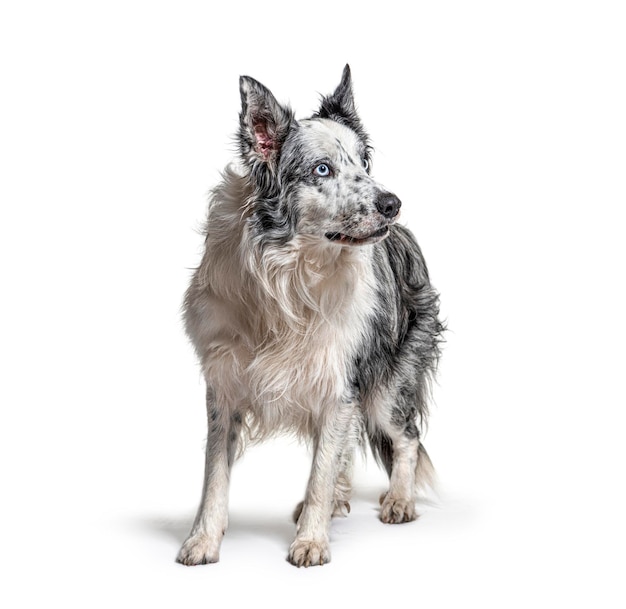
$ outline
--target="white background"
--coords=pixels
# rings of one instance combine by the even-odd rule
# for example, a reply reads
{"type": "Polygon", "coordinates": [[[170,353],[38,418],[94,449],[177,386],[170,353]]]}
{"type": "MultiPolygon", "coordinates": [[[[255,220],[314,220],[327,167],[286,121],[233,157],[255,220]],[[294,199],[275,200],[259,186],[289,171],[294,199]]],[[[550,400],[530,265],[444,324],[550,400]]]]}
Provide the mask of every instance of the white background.
{"type": "Polygon", "coordinates": [[[626,22],[622,3],[601,1],[301,3],[265,2],[4,2],[0,11],[0,95],[1,459],[0,604],[5,607],[102,607],[238,606],[624,607],[624,463],[624,309],[626,122],[626,22]],[[239,108],[238,75],[251,74],[305,117],[315,110],[320,94],[333,91],[346,61],[351,64],[359,109],[376,147],[375,177],[403,199],[403,221],[415,232],[424,250],[449,329],[426,443],[441,479],[441,499],[419,507],[423,517],[412,525],[386,526],[377,521],[376,500],[386,480],[371,459],[359,466],[352,515],[333,524],[331,565],[299,571],[284,561],[293,531],[289,514],[304,492],[309,457],[299,445],[284,439],[251,450],[234,468],[231,523],[218,565],[186,569],[173,561],[193,518],[200,491],[205,431],[202,379],[180,323],[180,300],[200,252],[207,193],[231,155],[239,108]]]}

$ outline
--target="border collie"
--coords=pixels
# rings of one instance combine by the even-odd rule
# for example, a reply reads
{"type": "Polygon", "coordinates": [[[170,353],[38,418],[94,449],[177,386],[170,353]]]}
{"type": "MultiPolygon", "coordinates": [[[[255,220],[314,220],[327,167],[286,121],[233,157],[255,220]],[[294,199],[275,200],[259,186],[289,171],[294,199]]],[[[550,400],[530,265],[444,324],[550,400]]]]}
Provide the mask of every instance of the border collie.
{"type": "Polygon", "coordinates": [[[403,523],[416,519],[415,503],[418,486],[432,483],[433,468],[419,437],[426,418],[430,382],[436,367],[443,328],[438,319],[438,295],[431,286],[422,253],[410,231],[397,224],[402,201],[372,177],[372,149],[354,104],[350,70],[347,65],[335,93],[322,98],[319,110],[310,118],[297,121],[290,107],[280,104],[266,87],[246,75],[240,78],[241,107],[238,140],[240,160],[224,169],[223,180],[211,193],[203,258],[192,279],[184,301],[185,328],[195,348],[205,377],[208,432],[202,499],[190,534],[176,559],[187,566],[216,562],[228,519],[229,478],[233,462],[246,443],[287,431],[311,441],[313,462],[304,500],[295,510],[296,534],[287,558],[295,566],[321,565],[330,561],[329,532],[331,517],[349,513],[354,449],[368,440],[373,453],[389,474],[389,489],[381,498],[380,519],[386,523],[403,523]]]}

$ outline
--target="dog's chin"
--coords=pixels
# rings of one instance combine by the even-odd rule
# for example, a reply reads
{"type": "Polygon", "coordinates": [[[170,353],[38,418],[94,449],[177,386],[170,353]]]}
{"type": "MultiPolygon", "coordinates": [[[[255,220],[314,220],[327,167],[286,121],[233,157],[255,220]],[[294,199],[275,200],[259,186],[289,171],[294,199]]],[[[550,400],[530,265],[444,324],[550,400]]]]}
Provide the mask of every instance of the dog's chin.
{"type": "Polygon", "coordinates": [[[364,237],[358,237],[344,233],[338,232],[328,232],[324,235],[328,240],[339,245],[358,246],[376,243],[386,238],[389,234],[389,226],[387,225],[364,237]]]}

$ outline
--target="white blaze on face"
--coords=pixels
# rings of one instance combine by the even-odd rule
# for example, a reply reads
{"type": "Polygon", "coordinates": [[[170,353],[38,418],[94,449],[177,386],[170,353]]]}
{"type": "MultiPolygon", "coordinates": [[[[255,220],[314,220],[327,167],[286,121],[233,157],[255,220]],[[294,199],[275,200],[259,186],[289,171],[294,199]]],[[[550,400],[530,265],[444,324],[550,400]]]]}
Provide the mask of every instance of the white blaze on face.
{"type": "Polygon", "coordinates": [[[297,201],[301,232],[324,237],[333,236],[333,241],[348,244],[357,244],[362,241],[370,242],[386,235],[386,228],[389,223],[376,209],[376,197],[384,190],[367,173],[366,150],[356,133],[347,127],[329,119],[302,120],[299,143],[304,151],[302,158],[302,174],[305,178],[301,184],[297,201]]]}

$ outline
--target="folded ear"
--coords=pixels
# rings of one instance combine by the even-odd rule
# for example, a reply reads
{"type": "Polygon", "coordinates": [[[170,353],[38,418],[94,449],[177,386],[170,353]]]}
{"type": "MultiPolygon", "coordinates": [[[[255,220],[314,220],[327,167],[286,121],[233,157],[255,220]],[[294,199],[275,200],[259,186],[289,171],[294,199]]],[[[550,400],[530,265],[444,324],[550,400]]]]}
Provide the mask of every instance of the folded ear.
{"type": "Polygon", "coordinates": [[[347,63],[344,69],[340,83],[332,95],[323,97],[321,103],[320,109],[314,116],[318,118],[326,118],[334,120],[347,126],[354,130],[363,141],[366,146],[368,145],[368,137],[358,116],[354,100],[350,67],[347,63]]]}
{"type": "Polygon", "coordinates": [[[241,154],[245,163],[254,166],[260,163],[265,165],[273,171],[276,167],[282,145],[288,133],[294,117],[293,113],[289,107],[280,105],[270,91],[264,86],[253,78],[246,76],[240,76],[240,89],[242,104],[240,116],[240,128],[239,137],[241,154]]]}

